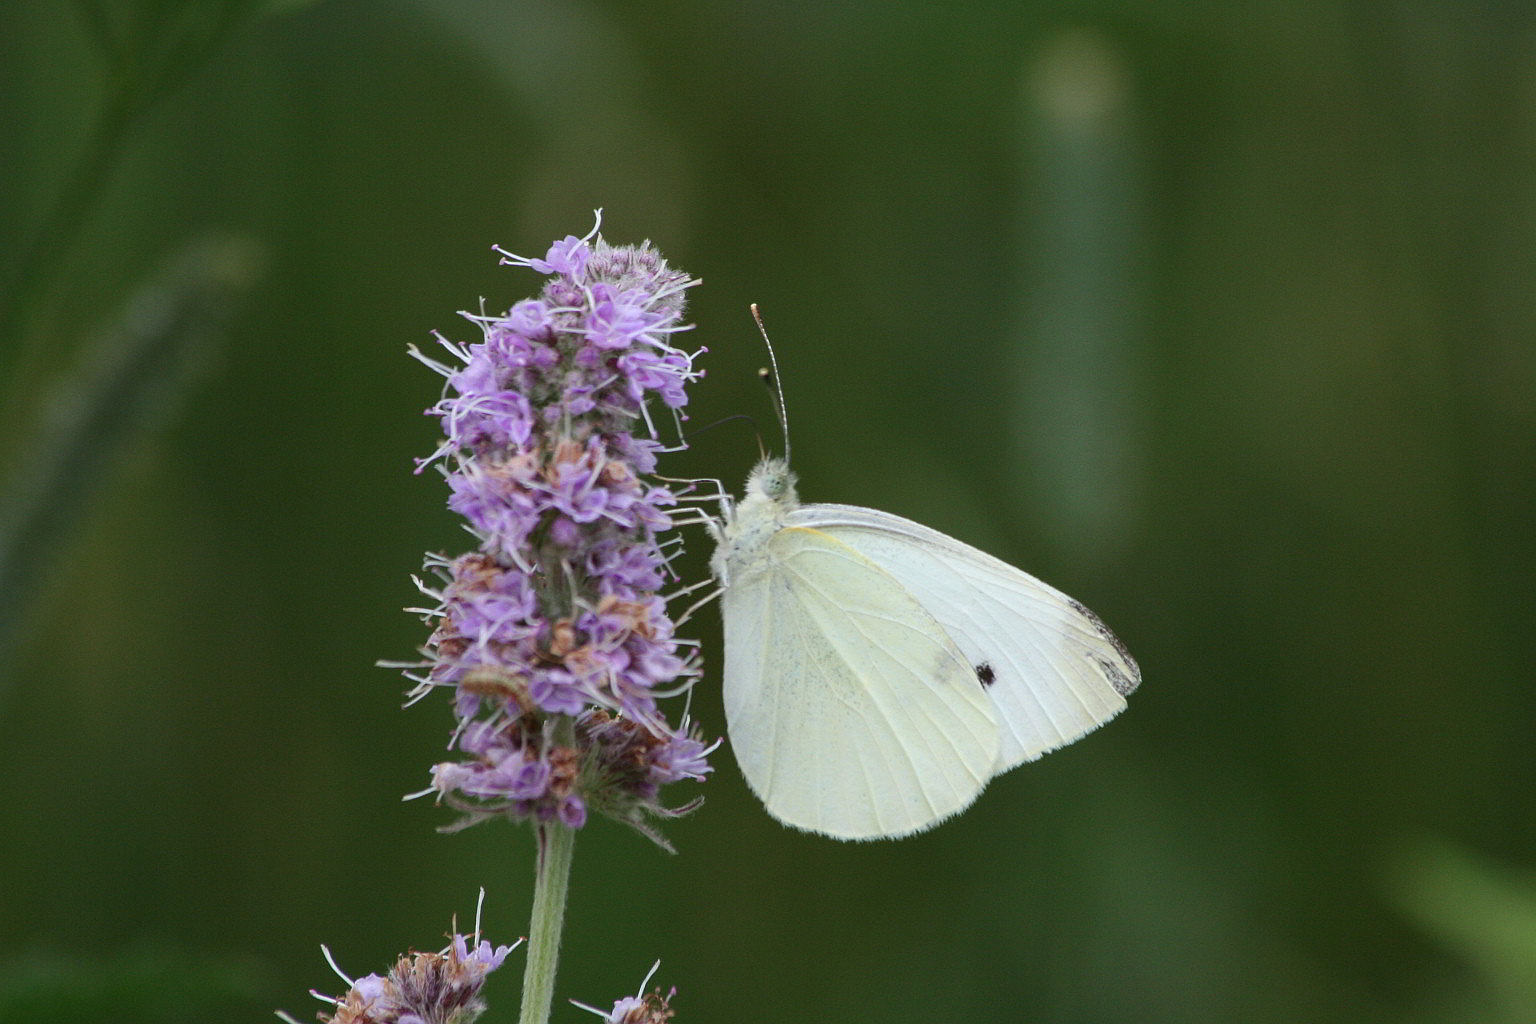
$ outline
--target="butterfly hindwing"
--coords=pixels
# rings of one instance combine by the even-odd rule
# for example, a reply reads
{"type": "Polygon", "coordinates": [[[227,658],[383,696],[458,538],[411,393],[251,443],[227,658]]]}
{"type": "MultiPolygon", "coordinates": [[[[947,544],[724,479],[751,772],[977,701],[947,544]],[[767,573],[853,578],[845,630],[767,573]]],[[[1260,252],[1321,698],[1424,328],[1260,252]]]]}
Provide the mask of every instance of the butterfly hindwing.
{"type": "Polygon", "coordinates": [[[927,828],[969,805],[994,772],[1000,741],[995,704],[978,681],[972,659],[900,579],[830,532],[789,526],[772,535],[745,573],[739,572],[721,596],[726,633],[725,704],[734,753],[749,784],[775,816],[796,827],[850,839],[900,836],[927,828]]]}

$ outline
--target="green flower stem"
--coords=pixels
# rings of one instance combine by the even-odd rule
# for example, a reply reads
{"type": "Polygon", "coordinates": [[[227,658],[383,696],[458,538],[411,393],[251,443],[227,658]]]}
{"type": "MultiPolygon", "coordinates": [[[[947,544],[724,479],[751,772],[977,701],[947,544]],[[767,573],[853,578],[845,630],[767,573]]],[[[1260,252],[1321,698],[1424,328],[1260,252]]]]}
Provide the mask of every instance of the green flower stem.
{"type": "MultiPolygon", "coordinates": [[[[538,850],[535,887],[528,939],[520,1024],[548,1024],[552,1005],[559,947],[569,886],[570,869],[574,847],[575,830],[556,820],[536,826],[538,850]]],[[[569,743],[573,738],[573,726],[569,718],[562,718],[556,729],[556,744],[569,743]]]]}
{"type": "Polygon", "coordinates": [[[547,1024],[552,1006],[559,944],[562,930],[574,841],[575,831],[559,822],[551,822],[538,827],[540,847],[527,953],[520,1024],[547,1024]]]}

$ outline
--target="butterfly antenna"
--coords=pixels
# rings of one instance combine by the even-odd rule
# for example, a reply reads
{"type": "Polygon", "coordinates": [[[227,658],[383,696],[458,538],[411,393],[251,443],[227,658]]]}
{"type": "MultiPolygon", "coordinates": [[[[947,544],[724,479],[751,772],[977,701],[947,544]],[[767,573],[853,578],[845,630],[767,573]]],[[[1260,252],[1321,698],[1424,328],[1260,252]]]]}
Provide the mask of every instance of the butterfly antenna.
{"type": "Polygon", "coordinates": [[[790,460],[790,443],[787,422],[787,413],[784,396],[775,354],[773,349],[757,304],[753,302],[750,306],[753,317],[756,322],[768,353],[771,370],[759,371],[766,383],[770,376],[776,399],[776,409],[784,439],[784,457],[787,464],[790,460]]]}

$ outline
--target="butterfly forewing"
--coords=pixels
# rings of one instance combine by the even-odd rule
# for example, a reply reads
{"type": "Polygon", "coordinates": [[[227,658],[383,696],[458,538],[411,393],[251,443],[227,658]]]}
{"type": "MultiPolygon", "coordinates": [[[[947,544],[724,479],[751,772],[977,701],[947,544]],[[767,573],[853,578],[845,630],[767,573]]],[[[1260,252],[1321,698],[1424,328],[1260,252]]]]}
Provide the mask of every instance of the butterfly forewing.
{"type": "Polygon", "coordinates": [[[1002,737],[994,772],[1001,772],[1071,742],[1112,718],[1127,705],[1124,698],[1140,681],[1139,668],[1113,634],[1085,607],[1025,572],[936,531],[897,516],[855,506],[817,504],[800,507],[786,516],[785,525],[817,530],[860,552],[906,590],[936,621],[971,664],[973,676],[995,705],[1002,737]]]}
{"type": "Polygon", "coordinates": [[[1001,742],[994,703],[978,680],[972,659],[905,583],[829,532],[789,527],[778,531],[748,558],[727,561],[732,578],[722,597],[726,637],[724,698],[732,744],[745,778],[773,815],[793,826],[844,838],[893,837],[925,829],[969,805],[994,772],[1001,742]]]}

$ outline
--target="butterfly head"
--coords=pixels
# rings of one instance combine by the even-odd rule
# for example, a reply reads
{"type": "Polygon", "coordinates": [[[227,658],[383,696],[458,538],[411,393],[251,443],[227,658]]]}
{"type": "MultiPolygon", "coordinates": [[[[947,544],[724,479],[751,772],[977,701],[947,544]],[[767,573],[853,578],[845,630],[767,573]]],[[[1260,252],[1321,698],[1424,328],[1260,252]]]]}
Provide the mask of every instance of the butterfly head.
{"type": "Polygon", "coordinates": [[[796,478],[785,460],[773,457],[765,457],[756,466],[748,477],[744,496],[748,500],[756,498],[778,505],[793,507],[799,504],[795,488],[796,478]]]}
{"type": "Polygon", "coordinates": [[[729,586],[732,579],[743,566],[750,572],[753,565],[761,560],[763,549],[782,528],[784,516],[799,505],[794,486],[794,477],[784,459],[764,457],[749,475],[741,501],[733,507],[728,504],[724,507],[725,516],[715,529],[718,546],[711,560],[711,570],[723,586],[729,586]]]}

